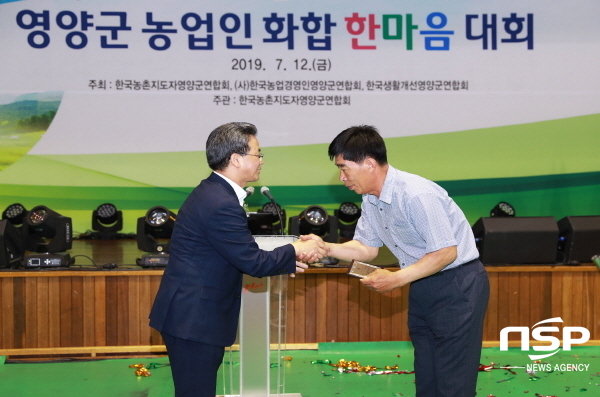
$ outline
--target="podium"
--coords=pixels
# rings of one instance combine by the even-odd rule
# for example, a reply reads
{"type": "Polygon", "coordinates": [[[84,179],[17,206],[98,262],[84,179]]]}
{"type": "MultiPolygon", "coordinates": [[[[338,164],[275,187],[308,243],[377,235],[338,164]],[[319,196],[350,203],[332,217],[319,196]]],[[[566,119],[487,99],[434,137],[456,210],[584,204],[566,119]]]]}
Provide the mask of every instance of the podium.
{"type": "MultiPolygon", "coordinates": [[[[222,367],[223,379],[223,387],[229,394],[217,395],[225,397],[272,397],[276,396],[295,397],[302,397],[299,393],[285,393],[285,377],[282,361],[282,350],[285,350],[285,335],[287,315],[287,281],[289,276],[285,275],[261,278],[257,278],[244,274],[237,342],[239,345],[239,367],[235,361],[234,352],[229,348],[225,355],[222,367]],[[277,356],[273,359],[275,366],[271,368],[271,351],[277,356]]],[[[297,240],[297,236],[254,236],[255,240],[261,249],[269,251],[286,244],[292,243],[297,240]]]]}

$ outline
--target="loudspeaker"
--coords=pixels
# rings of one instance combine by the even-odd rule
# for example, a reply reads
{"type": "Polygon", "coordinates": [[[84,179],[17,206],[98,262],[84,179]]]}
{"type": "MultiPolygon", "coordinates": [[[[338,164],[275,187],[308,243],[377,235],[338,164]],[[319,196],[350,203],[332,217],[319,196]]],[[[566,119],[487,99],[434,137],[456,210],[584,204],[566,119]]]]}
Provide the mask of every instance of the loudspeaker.
{"type": "Polygon", "coordinates": [[[572,262],[587,263],[592,262],[592,256],[600,254],[600,216],[567,216],[558,221],[559,233],[559,251],[562,255],[558,258],[566,263],[572,262]]]}
{"type": "Polygon", "coordinates": [[[559,233],[557,224],[554,217],[504,217],[500,218],[482,217],[472,227],[482,263],[487,264],[555,264],[559,233]]]}
{"type": "Polygon", "coordinates": [[[0,220],[0,268],[18,268],[23,258],[24,250],[24,244],[22,235],[20,230],[7,220],[0,220]]]}

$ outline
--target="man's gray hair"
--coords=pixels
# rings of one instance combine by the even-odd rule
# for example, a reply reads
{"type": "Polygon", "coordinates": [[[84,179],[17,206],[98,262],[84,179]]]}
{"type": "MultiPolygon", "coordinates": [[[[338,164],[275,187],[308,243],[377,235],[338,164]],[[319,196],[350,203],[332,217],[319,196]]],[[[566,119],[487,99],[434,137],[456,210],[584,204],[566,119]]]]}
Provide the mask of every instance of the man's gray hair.
{"type": "Polygon", "coordinates": [[[231,155],[235,153],[244,154],[250,150],[248,143],[251,136],[257,135],[257,129],[253,124],[242,122],[231,122],[218,127],[211,132],[206,143],[206,154],[209,167],[213,170],[224,170],[229,164],[231,155]]]}

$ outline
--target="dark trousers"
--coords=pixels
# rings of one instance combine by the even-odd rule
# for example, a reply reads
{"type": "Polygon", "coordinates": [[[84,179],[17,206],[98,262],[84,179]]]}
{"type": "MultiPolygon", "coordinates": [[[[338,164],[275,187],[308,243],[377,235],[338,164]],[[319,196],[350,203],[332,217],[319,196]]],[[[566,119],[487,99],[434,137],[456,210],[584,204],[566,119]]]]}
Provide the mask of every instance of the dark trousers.
{"type": "Polygon", "coordinates": [[[436,274],[413,282],[410,287],[409,300],[408,325],[411,339],[414,346],[416,390],[417,397],[473,397],[476,393],[476,386],[482,346],[483,324],[489,297],[489,282],[486,271],[479,260],[475,260],[454,269],[436,274]]]}
{"type": "Polygon", "coordinates": [[[161,333],[164,340],[169,358],[175,390],[175,397],[215,397],[216,391],[217,372],[219,367],[222,362],[224,354],[224,347],[211,345],[177,338],[166,333],[161,333]]]}

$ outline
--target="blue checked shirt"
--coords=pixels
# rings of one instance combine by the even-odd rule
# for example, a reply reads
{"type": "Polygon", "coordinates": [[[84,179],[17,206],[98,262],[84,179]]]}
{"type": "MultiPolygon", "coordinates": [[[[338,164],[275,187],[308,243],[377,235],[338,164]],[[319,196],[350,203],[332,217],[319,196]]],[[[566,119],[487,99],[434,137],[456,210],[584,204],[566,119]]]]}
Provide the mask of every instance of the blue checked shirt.
{"type": "Polygon", "coordinates": [[[413,264],[426,254],[446,247],[457,246],[457,259],[442,270],[446,270],[456,267],[479,257],[471,227],[462,211],[445,190],[435,183],[417,175],[401,171],[390,166],[379,198],[370,194],[364,194],[362,200],[362,212],[353,238],[368,246],[375,247],[386,245],[397,258],[401,268],[405,268],[413,264]]]}

